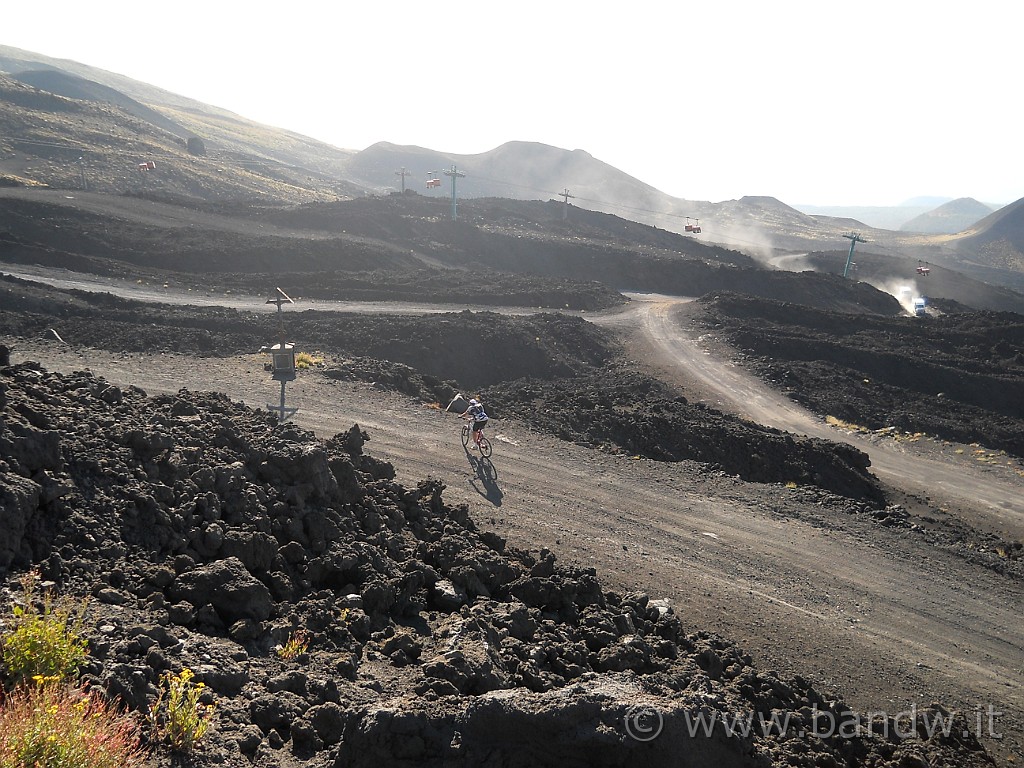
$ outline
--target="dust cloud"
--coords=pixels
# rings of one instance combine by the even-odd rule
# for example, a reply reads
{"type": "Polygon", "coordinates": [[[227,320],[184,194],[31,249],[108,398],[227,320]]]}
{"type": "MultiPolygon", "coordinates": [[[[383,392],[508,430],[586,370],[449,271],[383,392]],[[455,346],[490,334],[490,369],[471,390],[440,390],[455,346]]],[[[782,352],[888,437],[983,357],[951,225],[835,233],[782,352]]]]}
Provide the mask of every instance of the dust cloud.
{"type": "Polygon", "coordinates": [[[877,278],[864,281],[882,291],[894,296],[909,315],[915,315],[914,299],[921,297],[916,280],[910,280],[894,278],[882,279],[877,278]]]}
{"type": "Polygon", "coordinates": [[[768,234],[759,228],[734,224],[723,227],[715,226],[713,228],[703,227],[704,233],[707,239],[717,244],[736,249],[746,254],[760,263],[767,266],[776,266],[771,262],[775,257],[776,251],[771,238],[768,234]]]}

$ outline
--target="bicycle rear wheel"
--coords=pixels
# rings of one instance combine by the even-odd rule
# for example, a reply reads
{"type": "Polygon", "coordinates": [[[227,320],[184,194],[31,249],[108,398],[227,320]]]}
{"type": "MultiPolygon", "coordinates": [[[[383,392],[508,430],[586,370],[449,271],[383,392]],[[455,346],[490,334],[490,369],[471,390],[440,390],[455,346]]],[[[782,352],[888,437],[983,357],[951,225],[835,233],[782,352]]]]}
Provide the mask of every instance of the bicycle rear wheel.
{"type": "Polygon", "coordinates": [[[469,425],[463,425],[462,429],[461,434],[462,443],[464,447],[468,446],[468,443],[470,439],[470,430],[469,425]]]}
{"type": "Polygon", "coordinates": [[[479,444],[480,454],[485,458],[491,457],[492,452],[492,447],[489,441],[486,437],[481,436],[479,444]]]}

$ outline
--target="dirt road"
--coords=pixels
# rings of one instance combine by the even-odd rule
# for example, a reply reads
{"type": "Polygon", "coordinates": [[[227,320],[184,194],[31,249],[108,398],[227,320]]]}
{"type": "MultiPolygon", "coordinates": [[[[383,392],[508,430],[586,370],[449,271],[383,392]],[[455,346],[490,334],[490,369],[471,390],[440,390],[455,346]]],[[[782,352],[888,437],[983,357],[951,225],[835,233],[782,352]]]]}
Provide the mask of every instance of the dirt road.
{"type": "Polygon", "coordinates": [[[1024,539],[1024,495],[1021,484],[1010,475],[994,476],[992,471],[961,462],[956,472],[950,472],[950,454],[934,457],[887,438],[868,437],[853,431],[837,429],[794,403],[741,368],[702,346],[696,332],[685,332],[676,316],[687,300],[657,296],[649,301],[634,301],[632,309],[642,317],[643,336],[660,364],[675,366],[683,378],[696,380],[703,391],[714,393],[710,404],[761,424],[800,434],[851,443],[871,457],[873,472],[885,482],[926,497],[954,501],[970,510],[971,523],[995,530],[1012,539],[1024,539]]]}
{"type": "MultiPolygon", "coordinates": [[[[4,274],[49,285],[62,290],[76,290],[107,293],[127,300],[204,307],[224,307],[247,312],[277,312],[277,306],[265,303],[266,297],[257,297],[240,292],[188,289],[184,291],[180,286],[152,281],[129,282],[122,279],[55,268],[30,265],[19,265],[15,268],[0,270],[4,274]]],[[[532,307],[502,307],[436,303],[391,301],[385,304],[351,300],[325,300],[294,296],[301,309],[357,313],[380,313],[418,315],[461,311],[465,309],[497,312],[513,315],[525,315],[537,313],[537,309],[532,307]]],[[[274,293],[270,288],[267,295],[274,293]]]]}
{"type": "MultiPolygon", "coordinates": [[[[720,633],[750,650],[760,666],[806,677],[824,691],[842,694],[854,710],[895,713],[936,700],[969,715],[992,706],[1001,713],[995,728],[1007,738],[984,742],[998,756],[1024,748],[1021,621],[1021,583],[928,543],[917,531],[882,526],[870,516],[852,513],[848,505],[803,489],[751,484],[688,463],[667,464],[612,455],[561,442],[510,423],[495,424],[493,463],[485,465],[462,450],[454,417],[369,385],[345,383],[310,374],[289,385],[288,402],[300,409],[294,421],[326,438],[358,421],[372,436],[366,450],[394,462],[405,484],[431,474],[446,481],[448,501],[466,501],[480,526],[496,530],[520,546],[551,548],[562,559],[597,568],[608,585],[671,599],[688,626],[720,633]]],[[[260,408],[276,400],[278,389],[263,370],[261,356],[196,360],[173,355],[119,355],[39,341],[14,345],[13,360],[34,359],[55,370],[89,369],[115,383],[134,383],[152,393],[211,388],[260,408]]],[[[837,434],[726,361],[714,360],[673,319],[680,300],[654,298],[599,322],[632,324],[665,366],[680,365],[727,406],[765,423],[835,439],[837,434]]],[[[867,443],[877,472],[892,483],[931,483],[935,500],[947,492],[965,505],[973,495],[984,501],[966,506],[992,522],[1019,526],[1021,486],[1009,478],[972,476],[966,466],[955,474],[911,445],[893,449],[867,443]]]]}

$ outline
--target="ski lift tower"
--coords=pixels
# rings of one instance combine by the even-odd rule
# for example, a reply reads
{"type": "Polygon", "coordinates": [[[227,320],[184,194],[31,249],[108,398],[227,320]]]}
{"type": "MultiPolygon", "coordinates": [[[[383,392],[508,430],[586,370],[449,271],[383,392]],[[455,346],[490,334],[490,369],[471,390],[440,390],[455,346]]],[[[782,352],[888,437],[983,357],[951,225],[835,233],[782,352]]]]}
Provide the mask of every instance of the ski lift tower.
{"type": "Polygon", "coordinates": [[[444,175],[451,177],[451,215],[452,221],[457,221],[456,179],[460,177],[465,177],[466,174],[458,171],[455,165],[453,165],[450,170],[443,171],[444,175]]]}
{"type": "Polygon", "coordinates": [[[411,173],[408,172],[404,166],[401,169],[395,172],[395,175],[401,177],[401,192],[404,196],[406,189],[405,180],[407,176],[411,176],[411,173]]]}
{"type": "Polygon", "coordinates": [[[298,409],[286,407],[286,382],[296,379],[295,353],[294,344],[286,342],[283,319],[282,305],[294,303],[292,299],[278,287],[274,289],[276,294],[267,299],[267,304],[276,304],[279,324],[279,343],[263,350],[271,353],[271,361],[266,367],[271,371],[273,380],[280,381],[280,402],[278,406],[268,404],[268,410],[276,412],[281,423],[285,422],[288,418],[296,413],[298,409]]]}
{"type": "Polygon", "coordinates": [[[859,233],[850,233],[848,234],[844,234],[843,237],[851,240],[851,244],[848,257],[845,266],[843,273],[844,278],[848,277],[852,261],[855,245],[859,242],[866,243],[868,241],[860,236],[859,233]]]}
{"type": "Polygon", "coordinates": [[[565,221],[567,220],[568,216],[569,205],[568,200],[576,197],[570,194],[568,188],[565,188],[563,192],[558,195],[564,197],[564,202],[562,220],[565,221]]]}

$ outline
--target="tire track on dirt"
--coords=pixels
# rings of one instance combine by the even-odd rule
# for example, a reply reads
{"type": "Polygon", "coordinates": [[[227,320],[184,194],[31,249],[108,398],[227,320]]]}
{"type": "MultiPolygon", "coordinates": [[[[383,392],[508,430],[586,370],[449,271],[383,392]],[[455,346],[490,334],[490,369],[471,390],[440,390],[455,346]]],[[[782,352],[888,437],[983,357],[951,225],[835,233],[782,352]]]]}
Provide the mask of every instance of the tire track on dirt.
{"type": "Polygon", "coordinates": [[[871,456],[872,471],[885,482],[923,495],[949,498],[967,506],[986,524],[1003,532],[1011,539],[1024,539],[1024,487],[1019,483],[1007,484],[990,476],[966,469],[951,474],[947,463],[910,452],[895,444],[889,445],[831,427],[819,417],[803,409],[735,364],[706,353],[674,318],[675,309],[688,300],[661,298],[655,301],[636,303],[642,318],[643,338],[652,346],[663,361],[677,366],[683,375],[697,380],[701,386],[716,393],[719,400],[713,405],[764,425],[819,438],[850,443],[871,456]]]}

